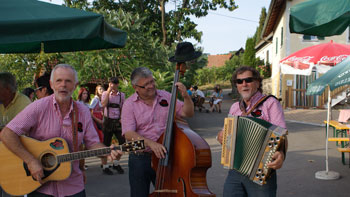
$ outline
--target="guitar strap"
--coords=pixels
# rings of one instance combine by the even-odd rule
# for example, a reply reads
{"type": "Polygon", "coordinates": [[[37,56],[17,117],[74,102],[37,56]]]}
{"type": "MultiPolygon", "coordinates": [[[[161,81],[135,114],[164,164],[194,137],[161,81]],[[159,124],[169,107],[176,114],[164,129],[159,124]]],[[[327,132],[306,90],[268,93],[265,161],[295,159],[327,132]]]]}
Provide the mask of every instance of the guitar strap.
{"type": "Polygon", "coordinates": [[[76,152],[79,150],[78,141],[78,134],[77,136],[78,128],[78,124],[79,116],[77,106],[74,100],[73,103],[73,113],[71,113],[72,127],[73,146],[73,151],[76,152]]]}

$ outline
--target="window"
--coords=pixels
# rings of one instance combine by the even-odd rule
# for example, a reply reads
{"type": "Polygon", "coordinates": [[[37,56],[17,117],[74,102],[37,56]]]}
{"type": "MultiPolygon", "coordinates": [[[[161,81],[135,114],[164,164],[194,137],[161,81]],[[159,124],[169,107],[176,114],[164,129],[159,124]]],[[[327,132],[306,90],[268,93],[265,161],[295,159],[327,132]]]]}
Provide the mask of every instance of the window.
{"type": "Polygon", "coordinates": [[[306,41],[312,41],[325,40],[325,38],[321,36],[317,36],[307,35],[303,35],[303,40],[306,41]]]}
{"type": "Polygon", "coordinates": [[[283,45],[283,27],[281,27],[281,48],[283,45]]]}
{"type": "Polygon", "coordinates": [[[265,64],[269,64],[269,50],[267,50],[266,53],[266,60],[265,64]]]}

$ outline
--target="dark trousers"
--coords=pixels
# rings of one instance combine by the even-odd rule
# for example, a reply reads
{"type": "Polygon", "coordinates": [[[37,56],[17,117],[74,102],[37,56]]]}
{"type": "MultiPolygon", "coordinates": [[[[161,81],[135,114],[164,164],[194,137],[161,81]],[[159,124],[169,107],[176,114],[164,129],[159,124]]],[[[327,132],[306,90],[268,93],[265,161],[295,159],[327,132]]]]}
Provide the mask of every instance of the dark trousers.
{"type": "MultiPolygon", "coordinates": [[[[29,197],[53,197],[53,196],[45,194],[35,191],[27,195],[29,197]]],[[[69,196],[70,197],[86,197],[85,190],[82,191],[76,194],[69,196]]]]}
{"type": "Polygon", "coordinates": [[[106,146],[110,146],[112,140],[113,134],[115,135],[120,145],[124,143],[125,143],[125,138],[122,136],[121,125],[119,121],[119,119],[113,119],[105,117],[104,116],[103,123],[103,131],[104,137],[103,142],[106,146]]]}
{"type": "Polygon", "coordinates": [[[128,163],[129,169],[129,177],[130,191],[131,197],[148,197],[150,189],[150,185],[151,181],[155,185],[156,174],[154,170],[152,169],[151,164],[151,154],[149,153],[143,153],[139,154],[130,154],[128,163]]]}
{"type": "Polygon", "coordinates": [[[238,172],[234,170],[230,170],[224,184],[223,196],[226,197],[245,197],[249,196],[256,197],[274,197],[276,196],[277,186],[277,181],[276,172],[272,173],[270,178],[267,179],[267,184],[261,186],[253,182],[246,176],[242,175],[238,172]]]}

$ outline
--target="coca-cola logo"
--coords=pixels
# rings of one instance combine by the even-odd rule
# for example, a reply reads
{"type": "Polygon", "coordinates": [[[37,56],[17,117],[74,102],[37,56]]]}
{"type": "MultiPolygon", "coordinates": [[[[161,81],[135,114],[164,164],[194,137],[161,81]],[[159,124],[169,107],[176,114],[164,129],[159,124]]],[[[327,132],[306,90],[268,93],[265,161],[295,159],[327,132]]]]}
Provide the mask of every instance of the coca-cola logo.
{"type": "Polygon", "coordinates": [[[333,57],[323,56],[324,57],[320,58],[320,62],[333,63],[337,64],[338,63],[342,61],[348,57],[350,55],[340,55],[338,56],[331,56],[333,57]]]}
{"type": "Polygon", "coordinates": [[[301,57],[293,56],[291,57],[290,57],[284,61],[282,62],[297,62],[310,63],[309,61],[315,57],[313,56],[305,56],[301,57]]]}

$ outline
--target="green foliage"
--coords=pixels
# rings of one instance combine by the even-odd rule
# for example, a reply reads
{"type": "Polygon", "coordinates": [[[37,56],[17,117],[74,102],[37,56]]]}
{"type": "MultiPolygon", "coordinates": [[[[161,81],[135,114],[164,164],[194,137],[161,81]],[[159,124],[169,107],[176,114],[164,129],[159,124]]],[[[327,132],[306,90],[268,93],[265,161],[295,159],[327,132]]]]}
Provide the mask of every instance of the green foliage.
{"type": "MultiPolygon", "coordinates": [[[[231,11],[237,8],[234,0],[227,1],[223,0],[194,0],[192,1],[183,1],[167,12],[165,9],[164,21],[164,25],[166,33],[166,40],[165,42],[167,46],[171,46],[176,41],[180,41],[189,38],[193,38],[199,42],[203,33],[196,30],[197,25],[188,17],[190,16],[203,17],[207,15],[209,10],[216,10],[218,7],[227,9],[231,11]]],[[[168,8],[170,6],[165,6],[170,0],[123,0],[119,1],[107,0],[92,0],[92,8],[96,10],[105,10],[106,12],[115,11],[120,9],[126,12],[131,13],[134,15],[138,14],[140,17],[145,18],[142,27],[138,30],[144,34],[148,34],[155,39],[163,41],[162,16],[162,9],[168,8]],[[164,3],[164,7],[160,6],[164,3]]],[[[65,4],[72,7],[89,9],[86,0],[65,0],[65,4]]]]}
{"type": "Polygon", "coordinates": [[[261,11],[259,22],[259,25],[256,31],[254,36],[255,38],[255,45],[256,45],[260,42],[261,38],[261,36],[264,24],[267,16],[266,9],[264,6],[261,11]]]}
{"type": "Polygon", "coordinates": [[[27,87],[34,87],[34,83],[35,79],[41,71],[51,71],[52,67],[58,63],[61,56],[55,53],[49,54],[41,53],[39,54],[6,54],[0,55],[0,72],[9,72],[13,74],[16,78],[18,86],[18,90],[20,91],[27,87]]]}
{"type": "Polygon", "coordinates": [[[254,46],[255,48],[255,39],[253,38],[248,38],[246,41],[245,51],[243,57],[243,65],[254,66],[256,64],[256,60],[255,55],[256,52],[254,46]]]}
{"type": "Polygon", "coordinates": [[[257,68],[263,78],[267,78],[271,77],[271,65],[269,64],[265,65],[259,65],[257,68]]]}

